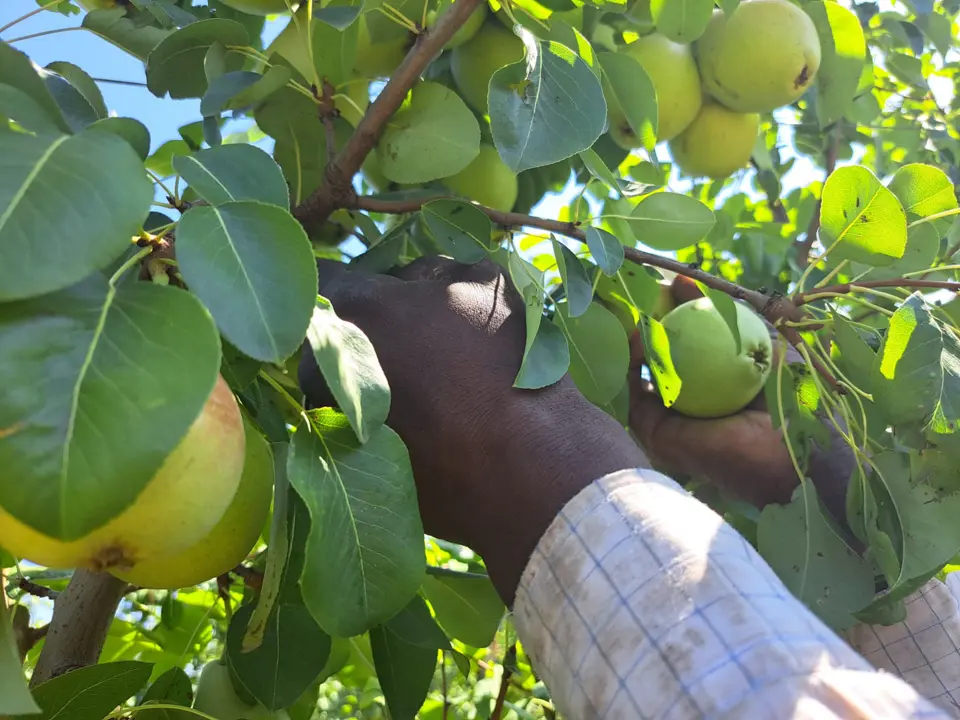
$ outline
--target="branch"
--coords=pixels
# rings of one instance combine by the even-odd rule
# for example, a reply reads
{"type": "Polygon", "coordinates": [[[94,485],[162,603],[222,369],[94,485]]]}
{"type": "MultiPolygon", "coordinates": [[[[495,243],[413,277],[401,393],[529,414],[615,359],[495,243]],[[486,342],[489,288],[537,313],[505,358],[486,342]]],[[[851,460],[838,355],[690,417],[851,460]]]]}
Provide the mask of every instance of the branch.
{"type": "Polygon", "coordinates": [[[858,288],[922,288],[945,289],[960,293],[960,282],[928,280],[904,278],[894,278],[896,279],[865,281],[856,281],[818,288],[805,293],[799,293],[792,298],[793,304],[798,307],[821,298],[834,295],[850,293],[858,288]]]}
{"type": "Polygon", "coordinates": [[[33,582],[21,577],[16,586],[20,590],[28,594],[38,597],[50,599],[54,600],[58,597],[60,593],[50,588],[33,582]]]}
{"type": "MultiPolygon", "coordinates": [[[[807,262],[813,245],[816,239],[820,224],[820,215],[822,204],[822,189],[821,196],[817,201],[814,212],[809,224],[804,240],[798,243],[798,259],[801,265],[807,262]]],[[[827,151],[825,164],[826,170],[825,181],[835,170],[839,148],[839,124],[832,129],[830,144],[827,151]]]]}
{"type": "Polygon", "coordinates": [[[389,119],[400,106],[429,63],[441,52],[446,44],[481,4],[481,0],[459,0],[440,16],[435,25],[421,31],[411,49],[362,118],[353,134],[335,160],[327,165],[324,182],[302,205],[294,210],[294,215],[307,229],[322,225],[336,208],[348,206],[355,197],[352,180],[376,142],[389,119]]]}
{"type": "Polygon", "coordinates": [[[324,78],[322,84],[322,94],[320,98],[319,111],[320,118],[324,126],[325,132],[327,163],[331,163],[335,160],[336,152],[336,133],[334,121],[339,114],[333,99],[335,93],[335,89],[331,83],[324,78]]]}
{"type": "Polygon", "coordinates": [[[67,587],[56,600],[46,640],[30,683],[34,686],[75,669],[95,664],[98,660],[117,606],[127,587],[126,583],[108,574],[77,569],[67,587]]]}

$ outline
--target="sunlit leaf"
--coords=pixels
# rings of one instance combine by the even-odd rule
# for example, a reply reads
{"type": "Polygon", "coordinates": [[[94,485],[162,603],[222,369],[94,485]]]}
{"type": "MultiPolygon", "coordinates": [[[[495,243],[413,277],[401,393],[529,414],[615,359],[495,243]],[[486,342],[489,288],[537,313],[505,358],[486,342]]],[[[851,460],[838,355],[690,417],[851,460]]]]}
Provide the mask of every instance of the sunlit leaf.
{"type": "Polygon", "coordinates": [[[621,111],[634,135],[640,140],[640,145],[650,151],[656,145],[658,128],[658,100],[652,81],[640,63],[634,57],[624,53],[603,52],[599,54],[598,58],[603,71],[603,91],[608,104],[608,113],[615,107],[621,111]]]}
{"type": "Polygon", "coordinates": [[[859,20],[853,12],[838,3],[815,0],[804,5],[804,9],[814,22],[820,39],[821,53],[821,62],[816,78],[816,111],[820,126],[825,127],[844,117],[849,111],[858,87],[859,80],[865,64],[866,44],[859,20]]]}
{"type": "Polygon", "coordinates": [[[73,670],[38,685],[34,690],[34,698],[42,710],[42,714],[31,716],[39,720],[100,720],[139,690],[148,681],[152,667],[149,663],[128,661],[99,664],[73,670]]]}
{"type": "Polygon", "coordinates": [[[888,187],[897,197],[906,211],[916,216],[924,217],[957,208],[957,200],[952,182],[944,172],[934,166],[915,163],[900,167],[891,180],[888,187]]]}
{"type": "Polygon", "coordinates": [[[692,197],[670,192],[656,192],[646,196],[635,206],[628,222],[638,241],[647,246],[660,250],[679,250],[695,244],[703,239],[715,224],[714,213],[704,204],[692,197]]]}
{"type": "Polygon", "coordinates": [[[669,338],[661,323],[657,320],[647,315],[643,315],[640,319],[639,326],[641,332],[645,356],[645,363],[650,369],[654,384],[660,395],[665,406],[669,407],[673,405],[680,393],[682,382],[673,364],[669,346],[669,338]]]}
{"type": "Polygon", "coordinates": [[[685,44],[691,43],[701,36],[711,18],[714,6],[712,0],[651,0],[650,6],[653,19],[658,31],[675,42],[685,44]]]}
{"type": "Polygon", "coordinates": [[[502,601],[488,577],[440,573],[427,576],[424,582],[423,590],[435,613],[439,624],[449,636],[474,647],[486,647],[492,642],[506,610],[502,601]]]}

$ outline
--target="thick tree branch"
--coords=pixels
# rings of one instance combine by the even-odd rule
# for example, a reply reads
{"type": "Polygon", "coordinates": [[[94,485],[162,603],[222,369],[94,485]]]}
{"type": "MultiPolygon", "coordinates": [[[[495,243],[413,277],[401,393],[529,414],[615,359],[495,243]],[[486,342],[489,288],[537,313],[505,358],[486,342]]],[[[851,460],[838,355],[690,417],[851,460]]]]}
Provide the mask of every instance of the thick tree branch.
{"type": "Polygon", "coordinates": [[[413,46],[362,118],[353,134],[334,160],[327,165],[324,182],[293,214],[308,230],[323,224],[337,207],[347,207],[354,195],[352,180],[376,142],[389,119],[400,106],[429,63],[440,53],[446,44],[480,5],[482,0],[456,0],[432,27],[422,30],[413,46]]]}
{"type": "Polygon", "coordinates": [[[127,583],[107,574],[78,569],[67,587],[56,600],[46,640],[31,680],[31,687],[75,669],[94,664],[98,661],[111,622],[120,600],[127,588],[127,583]]]}
{"type": "Polygon", "coordinates": [[[841,294],[846,294],[856,290],[856,288],[919,288],[942,289],[950,290],[954,292],[960,292],[960,282],[928,280],[905,278],[895,278],[886,280],[856,281],[818,288],[793,296],[792,303],[798,307],[821,298],[841,294]]]}

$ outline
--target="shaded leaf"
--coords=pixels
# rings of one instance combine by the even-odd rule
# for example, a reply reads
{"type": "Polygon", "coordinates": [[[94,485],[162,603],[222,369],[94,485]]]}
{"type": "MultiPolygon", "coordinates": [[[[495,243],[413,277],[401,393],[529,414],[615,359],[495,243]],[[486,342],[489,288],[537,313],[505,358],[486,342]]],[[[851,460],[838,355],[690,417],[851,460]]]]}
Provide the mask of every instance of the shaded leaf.
{"type": "Polygon", "coordinates": [[[4,127],[7,120],[12,120],[26,130],[37,133],[56,135],[61,132],[61,128],[39,104],[23,91],[13,86],[0,83],[0,121],[4,121],[4,127]]]}
{"type": "MultiPolygon", "coordinates": [[[[225,46],[248,46],[249,40],[246,29],[239,23],[232,20],[214,18],[193,23],[174,32],[164,39],[151,51],[147,60],[146,74],[148,88],[155,96],[163,98],[167,93],[173,99],[202,97],[207,89],[207,79],[203,69],[205,54],[216,41],[225,46]]],[[[228,72],[241,69],[244,59],[243,55],[230,51],[225,61],[225,68],[228,72]]]]}
{"type": "Polygon", "coordinates": [[[593,404],[602,405],[611,401],[621,388],[629,366],[629,352],[626,334],[621,324],[614,315],[597,303],[592,303],[584,314],[578,317],[571,317],[566,303],[560,303],[557,308],[554,320],[567,338],[570,351],[570,374],[579,389],[593,404]]]}
{"type": "Polygon", "coordinates": [[[32,717],[42,720],[100,720],[139,690],[149,679],[152,667],[149,663],[127,661],[98,664],[73,670],[40,684],[34,688],[34,697],[42,709],[42,715],[32,717]]]}
{"type": "Polygon", "coordinates": [[[11,625],[11,618],[6,609],[0,605],[0,715],[7,716],[33,714],[40,712],[40,708],[34,700],[29,690],[22,670],[17,641],[11,625]]]}
{"type": "Polygon", "coordinates": [[[437,621],[448,635],[470,646],[480,648],[489,646],[493,641],[506,609],[496,590],[488,577],[440,573],[426,576],[422,590],[433,608],[437,621]]]}
{"type": "Polygon", "coordinates": [[[712,16],[713,4],[712,0],[650,0],[651,15],[658,31],[676,43],[689,44],[701,36],[712,16]]]}
{"type": "Polygon", "coordinates": [[[603,272],[608,276],[614,275],[622,266],[624,259],[624,253],[623,246],[615,236],[601,228],[589,227],[585,230],[586,241],[592,257],[603,272]]]}
{"type": "Polygon", "coordinates": [[[430,233],[442,251],[460,262],[471,264],[485,259],[491,249],[492,223],[485,213],[470,203],[448,199],[440,199],[426,203],[422,208],[422,217],[430,233]]]}
{"type": "Polygon", "coordinates": [[[68,62],[56,61],[46,65],[45,69],[56,73],[74,87],[84,98],[99,118],[105,118],[109,115],[101,92],[95,81],[81,68],[68,62]]]}
{"type": "Polygon", "coordinates": [[[669,192],[655,192],[645,197],[635,206],[628,222],[638,241],[647,246],[660,250],[680,250],[703,240],[712,228],[715,222],[714,214],[707,206],[690,196],[669,192]]]}
{"type": "Polygon", "coordinates": [[[602,158],[591,148],[579,152],[579,157],[588,171],[594,178],[599,180],[610,190],[619,193],[620,189],[616,179],[612,172],[606,165],[602,158]]]}
{"type": "Polygon", "coordinates": [[[268,154],[253,145],[243,144],[232,144],[204,150],[189,156],[175,156],[172,161],[173,168],[200,196],[212,205],[220,205],[231,201],[254,200],[279,206],[285,209],[289,207],[289,198],[287,186],[280,168],[268,154]]]}
{"type": "Polygon", "coordinates": [[[165,39],[171,35],[173,31],[136,22],[126,17],[126,7],[119,6],[106,9],[94,10],[85,14],[81,26],[145,62],[150,53],[165,39]]]}
{"type": "Polygon", "coordinates": [[[41,77],[60,109],[63,116],[72,132],[77,133],[81,132],[87,127],[101,118],[82,94],[67,81],[55,73],[45,70],[39,70],[41,77]]]}
{"type": "Polygon", "coordinates": [[[711,302],[726,324],[733,337],[737,356],[741,351],[741,341],[737,309],[732,298],[726,293],[708,287],[701,282],[697,281],[697,285],[700,290],[711,302]]]}
{"type": "Polygon", "coordinates": [[[43,110],[48,121],[64,132],[70,132],[70,127],[66,122],[58,106],[46,85],[36,71],[28,56],[4,42],[0,41],[0,83],[13,87],[25,94],[38,106],[43,110]]]}
{"type": "Polygon", "coordinates": [[[121,117],[108,117],[94,123],[87,128],[87,132],[107,132],[115,135],[126,141],[140,158],[144,161],[149,156],[150,146],[150,134],[147,128],[137,120],[121,117]]]}
{"type": "MultiPolygon", "coordinates": [[[[179,705],[189,709],[192,702],[193,694],[191,680],[182,668],[175,666],[164,673],[152,683],[141,699],[139,706],[145,706],[151,704],[179,705]]],[[[136,717],[148,720],[188,720],[190,713],[167,709],[143,710],[137,713],[136,717]]]]}

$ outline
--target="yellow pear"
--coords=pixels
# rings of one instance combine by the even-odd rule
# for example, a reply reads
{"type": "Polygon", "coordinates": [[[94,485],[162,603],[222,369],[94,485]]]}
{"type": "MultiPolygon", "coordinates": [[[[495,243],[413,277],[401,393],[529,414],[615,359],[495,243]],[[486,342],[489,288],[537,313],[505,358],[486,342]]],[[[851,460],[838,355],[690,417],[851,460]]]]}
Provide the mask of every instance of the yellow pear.
{"type": "Polygon", "coordinates": [[[178,553],[196,542],[212,529],[224,514],[238,488],[244,463],[245,443],[243,423],[237,402],[223,378],[219,376],[215,387],[202,410],[181,441],[133,503],[118,515],[81,538],[65,541],[50,537],[28,526],[0,508],[0,543],[12,554],[52,568],[83,567],[100,571],[129,569],[144,557],[178,553]]]}
{"type": "Polygon", "coordinates": [[[147,557],[127,571],[114,571],[117,577],[140,587],[160,589],[173,589],[193,586],[231,570],[243,561],[257,542],[269,511],[273,485],[273,460],[266,440],[254,427],[245,421],[246,456],[239,486],[231,502],[219,522],[200,540],[178,554],[147,557]]]}
{"type": "Polygon", "coordinates": [[[518,193],[518,184],[517,175],[504,163],[495,147],[482,144],[478,155],[466,168],[454,175],[440,181],[454,193],[494,209],[506,212],[511,211],[517,199],[518,193]]]}
{"type": "MultiPolygon", "coordinates": [[[[621,50],[637,60],[651,80],[657,95],[658,109],[658,141],[670,140],[684,130],[695,118],[701,106],[702,96],[698,71],[689,46],[676,43],[658,32],[642,37],[621,50]]],[[[636,136],[619,107],[610,104],[609,121],[611,137],[622,147],[628,149],[641,146],[641,140],[636,136]]]]}
{"type": "Polygon", "coordinates": [[[748,164],[754,148],[759,128],[760,116],[754,113],[740,113],[732,111],[716,103],[708,101],[688,128],[668,144],[674,160],[681,170],[692,176],[705,176],[717,179],[727,177],[748,164]]]}
{"type": "Polygon", "coordinates": [[[501,26],[498,22],[488,21],[471,40],[453,50],[451,54],[450,68],[461,97],[476,110],[485,114],[487,110],[488,91],[491,77],[500,68],[520,61],[524,58],[525,50],[522,41],[510,31],[501,26]]]}
{"type": "Polygon", "coordinates": [[[796,101],[813,83],[821,62],[821,50],[816,27],[804,11],[787,0],[749,0],[741,3],[729,19],[721,10],[716,10],[704,33],[697,42],[695,50],[705,91],[728,108],[741,112],[765,113],[796,101]]]}

